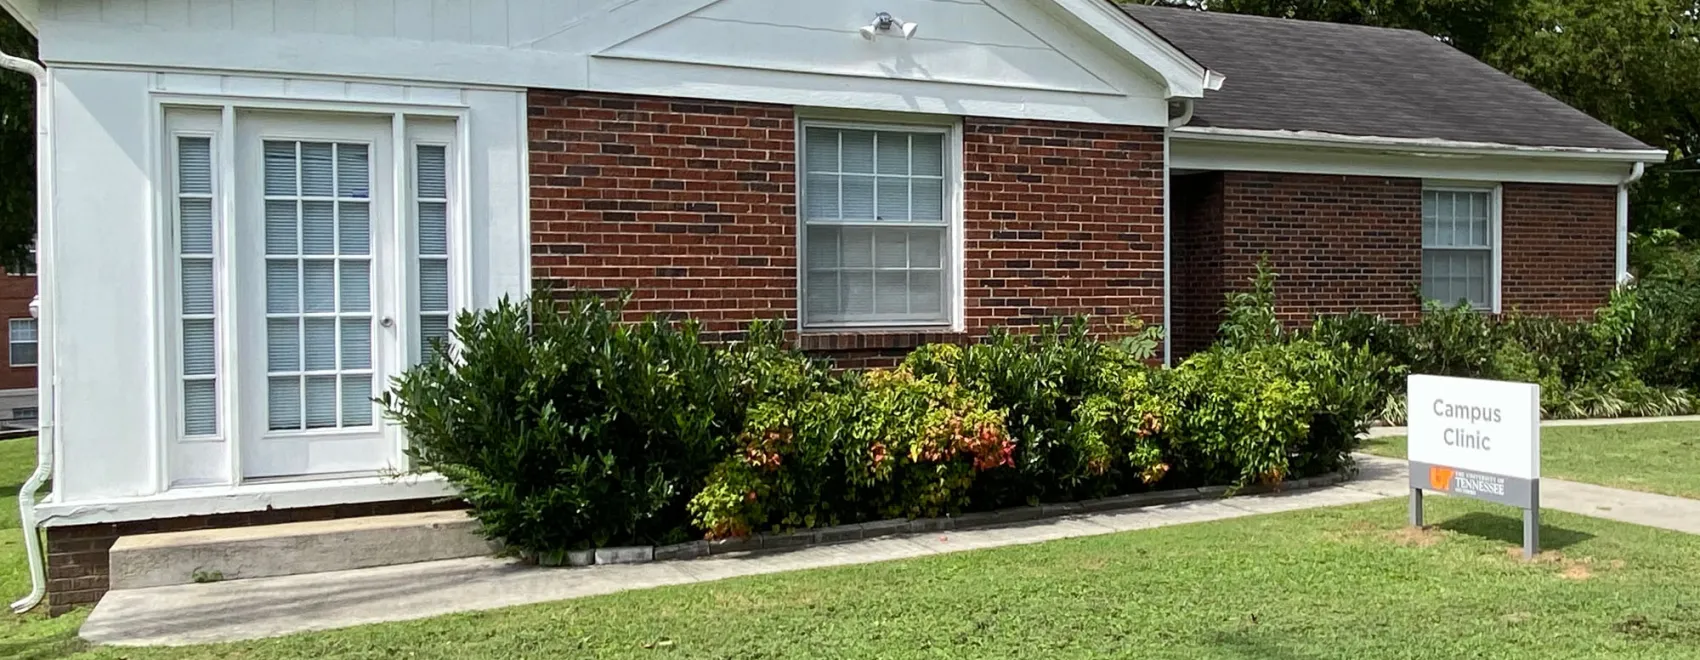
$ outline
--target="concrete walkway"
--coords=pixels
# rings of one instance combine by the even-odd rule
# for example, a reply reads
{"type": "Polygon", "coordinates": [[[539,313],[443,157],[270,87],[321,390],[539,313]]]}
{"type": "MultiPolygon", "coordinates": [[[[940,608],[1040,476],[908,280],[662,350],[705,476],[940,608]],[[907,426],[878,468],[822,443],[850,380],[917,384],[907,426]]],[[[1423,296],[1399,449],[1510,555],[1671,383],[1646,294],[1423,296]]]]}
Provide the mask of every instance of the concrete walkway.
{"type": "MultiPolygon", "coordinates": [[[[1690,415],[1686,416],[1607,418],[1593,419],[1549,420],[1542,421],[1542,427],[1603,426],[1682,422],[1700,422],[1700,415],[1690,415]]],[[[1367,432],[1367,437],[1392,437],[1408,435],[1407,427],[1373,427],[1367,432]]]]}
{"type": "Polygon", "coordinates": [[[107,593],[82,627],[81,636],[95,643],[126,645],[180,645],[241,640],[591,596],[627,590],[723,579],[733,577],[882,561],[1242,517],[1257,514],[1359,503],[1404,493],[1406,478],[1400,466],[1366,465],[1355,480],[1338,486],[1302,491],[1160,505],[1133,510],[1080,515],[1001,527],[899,536],[757,554],[732,554],[687,560],[565,569],[539,568],[496,559],[464,559],[326,573],[116,591],[107,593]]]}
{"type": "MultiPolygon", "coordinates": [[[[570,569],[543,569],[495,559],[465,559],[327,573],[109,592],[86,621],[80,634],[92,642],[123,645],[178,645],[241,640],[591,596],[627,590],[723,579],[733,577],[881,561],[1241,517],[1257,514],[1360,503],[1409,493],[1406,461],[1359,454],[1358,478],[1338,486],[1304,491],[1160,505],[1136,510],[1074,516],[1003,527],[883,538],[776,552],[570,569]]],[[[1542,480],[1542,505],[1551,509],[1700,534],[1700,502],[1556,480],[1542,480]]]]}

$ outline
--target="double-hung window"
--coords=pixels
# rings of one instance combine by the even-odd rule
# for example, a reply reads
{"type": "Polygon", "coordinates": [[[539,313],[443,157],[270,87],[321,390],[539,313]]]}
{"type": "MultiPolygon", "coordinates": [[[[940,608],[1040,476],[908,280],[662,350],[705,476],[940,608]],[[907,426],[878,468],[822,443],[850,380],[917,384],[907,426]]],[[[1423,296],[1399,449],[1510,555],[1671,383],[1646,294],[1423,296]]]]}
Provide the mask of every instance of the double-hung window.
{"type": "Polygon", "coordinates": [[[805,328],[889,326],[940,326],[952,323],[952,290],[956,287],[951,255],[952,234],[950,128],[803,123],[801,260],[802,324],[805,328]]]}
{"type": "Polygon", "coordinates": [[[35,319],[10,319],[8,323],[9,366],[16,367],[28,367],[37,365],[38,346],[37,327],[35,319]]]}
{"type": "Polygon", "coordinates": [[[382,114],[313,113],[224,107],[167,109],[168,240],[174,276],[170,294],[176,389],[176,436],[186,442],[235,442],[236,478],[297,477],[374,472],[394,467],[400,448],[395,431],[384,424],[373,398],[397,372],[446,336],[452,302],[450,237],[454,208],[455,118],[382,114]]]}
{"type": "Polygon", "coordinates": [[[1498,304],[1498,193],[1494,188],[1430,187],[1423,191],[1422,232],[1423,255],[1421,292],[1424,298],[1450,306],[1462,303],[1483,311],[1496,311],[1498,304]]]}

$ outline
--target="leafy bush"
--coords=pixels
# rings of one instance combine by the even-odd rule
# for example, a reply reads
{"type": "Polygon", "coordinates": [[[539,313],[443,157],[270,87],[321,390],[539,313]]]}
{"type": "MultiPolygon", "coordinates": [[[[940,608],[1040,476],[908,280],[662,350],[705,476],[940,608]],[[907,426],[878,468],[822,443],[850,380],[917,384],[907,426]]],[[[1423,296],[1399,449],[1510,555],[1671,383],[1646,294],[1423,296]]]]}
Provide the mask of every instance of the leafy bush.
{"type": "MultiPolygon", "coordinates": [[[[1589,321],[1572,321],[1511,313],[1496,317],[1462,307],[1446,308],[1428,304],[1419,322],[1406,325],[1359,313],[1317,318],[1307,336],[1323,344],[1364,347],[1381,362],[1374,378],[1383,393],[1378,418],[1390,424],[1404,424],[1405,375],[1417,373],[1540,383],[1543,413],[1548,419],[1683,414],[1696,408],[1691,393],[1700,380],[1700,252],[1687,252],[1665,244],[1657,260],[1644,263],[1645,276],[1632,287],[1619,287],[1589,321]]],[[[1223,330],[1224,344],[1245,333],[1223,330]]]]}
{"type": "Polygon", "coordinates": [[[967,503],[967,492],[977,473],[1011,467],[1013,446],[1005,430],[1003,412],[988,409],[983,395],[900,368],[846,376],[841,387],[797,400],[759,402],[738,440],[738,451],[715,468],[706,489],[690,502],[694,522],[712,538],[746,535],[755,531],[845,523],[878,518],[939,515],[960,512],[967,503]]]}
{"type": "Polygon", "coordinates": [[[957,350],[953,347],[922,347],[905,359],[904,366],[916,375],[959,384],[986,397],[990,407],[1005,411],[1013,442],[1016,471],[980,480],[975,495],[976,500],[996,507],[1043,501],[1063,501],[1099,496],[1112,488],[1114,481],[1108,470],[1111,451],[1100,438],[1076,425],[1076,411],[1089,397],[1106,389],[1106,369],[1151,359],[1162,331],[1130,320],[1128,337],[1117,343],[1100,342],[1091,335],[1086,317],[1050,322],[1035,334],[1015,334],[995,328],[984,341],[957,350]]]}
{"type": "Polygon", "coordinates": [[[567,550],[631,543],[656,543],[905,516],[934,516],[1027,503],[1068,500],[1182,485],[1267,483],[1342,467],[1376,397],[1365,392],[1375,365],[1367,352],[1288,337],[1274,325],[1271,296],[1244,297],[1240,339],[1167,370],[1151,364],[1163,333],[1131,320],[1123,336],[1110,341],[1094,336],[1086,319],[1058,320],[1026,336],[995,330],[981,344],[921,346],[895,369],[837,373],[785,346],[780,326],[757,322],[738,342],[705,344],[694,322],[621,321],[623,304],[580,295],[560,304],[543,295],[457,317],[454,341],[397,379],[379,400],[409,437],[412,470],[440,473],[459,489],[486,534],[523,556],[554,562],[567,550]]]}
{"type": "Polygon", "coordinates": [[[407,432],[413,469],[440,473],[459,489],[486,533],[521,555],[532,556],[587,546],[681,540],[687,536],[685,502],[699,490],[740,428],[748,401],[776,390],[811,388],[825,372],[799,356],[779,349],[777,328],[757,323],[746,342],[714,350],[702,342],[695,323],[620,323],[621,304],[581,295],[561,305],[545,294],[524,303],[502,300],[494,309],[460,314],[455,324],[455,347],[437,352],[398,378],[380,400],[390,417],[407,432]]]}

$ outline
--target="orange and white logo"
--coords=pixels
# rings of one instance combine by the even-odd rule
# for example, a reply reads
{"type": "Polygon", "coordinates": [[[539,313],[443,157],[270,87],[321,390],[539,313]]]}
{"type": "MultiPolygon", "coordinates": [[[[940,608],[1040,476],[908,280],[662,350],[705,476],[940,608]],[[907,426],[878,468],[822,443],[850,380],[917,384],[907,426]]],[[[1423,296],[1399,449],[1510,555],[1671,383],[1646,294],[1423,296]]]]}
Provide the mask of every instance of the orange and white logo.
{"type": "Polygon", "coordinates": [[[1452,468],[1436,467],[1431,467],[1429,473],[1429,479],[1432,490],[1449,490],[1454,476],[1455,472],[1452,468]]]}

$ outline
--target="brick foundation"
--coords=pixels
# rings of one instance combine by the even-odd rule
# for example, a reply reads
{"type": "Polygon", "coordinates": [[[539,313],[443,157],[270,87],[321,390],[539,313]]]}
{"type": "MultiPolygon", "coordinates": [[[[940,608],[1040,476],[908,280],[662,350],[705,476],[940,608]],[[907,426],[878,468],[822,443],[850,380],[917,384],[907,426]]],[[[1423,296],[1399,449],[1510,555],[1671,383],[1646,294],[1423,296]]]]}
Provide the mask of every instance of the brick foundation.
{"type": "Polygon", "coordinates": [[[109,549],[120,537],[130,535],[299,522],[465,508],[459,500],[415,499],[411,500],[260,511],[99,524],[46,527],[45,532],[48,578],[47,601],[49,615],[58,616],[77,606],[96,603],[109,589],[109,549]]]}
{"type": "MultiPolygon", "coordinates": [[[[735,333],[755,319],[778,319],[795,331],[797,299],[796,119],[792,107],[535,90],[529,95],[533,269],[539,285],[602,291],[632,290],[631,319],[654,313],[686,315],[699,320],[710,334],[735,333]]],[[[798,340],[805,349],[837,359],[840,366],[887,366],[921,342],[970,340],[994,326],[1032,327],[1049,317],[1088,313],[1107,321],[1131,314],[1162,322],[1162,129],[963,118],[963,144],[966,333],[854,332],[805,333],[798,340]]]]}

